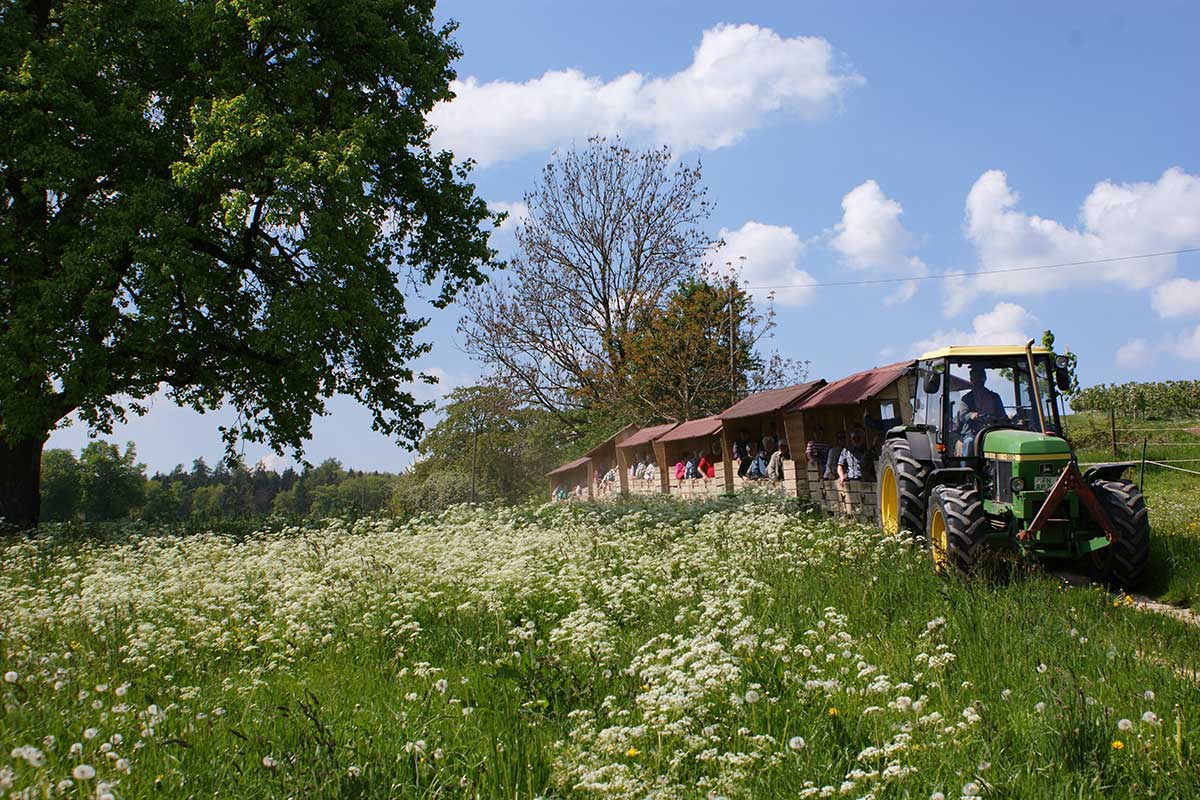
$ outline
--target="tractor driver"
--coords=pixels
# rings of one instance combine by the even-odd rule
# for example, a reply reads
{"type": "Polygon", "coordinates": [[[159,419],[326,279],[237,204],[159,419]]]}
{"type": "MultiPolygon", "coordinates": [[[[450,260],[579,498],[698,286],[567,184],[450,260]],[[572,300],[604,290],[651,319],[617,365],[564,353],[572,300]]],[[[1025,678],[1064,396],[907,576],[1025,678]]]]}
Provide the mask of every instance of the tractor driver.
{"type": "Polygon", "coordinates": [[[958,413],[957,428],[962,437],[961,444],[961,454],[971,456],[973,444],[976,434],[990,423],[1007,418],[1003,402],[999,394],[986,387],[987,370],[982,364],[975,364],[970,367],[969,373],[971,389],[963,395],[958,413]]]}

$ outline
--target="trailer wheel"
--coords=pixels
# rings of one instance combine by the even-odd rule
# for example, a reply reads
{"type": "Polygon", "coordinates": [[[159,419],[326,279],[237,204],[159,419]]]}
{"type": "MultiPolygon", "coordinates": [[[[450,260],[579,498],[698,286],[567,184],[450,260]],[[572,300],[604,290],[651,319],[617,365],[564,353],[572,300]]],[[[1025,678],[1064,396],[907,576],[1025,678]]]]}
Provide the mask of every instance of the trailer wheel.
{"type": "Polygon", "coordinates": [[[1118,534],[1116,540],[1108,546],[1092,553],[1092,564],[1100,578],[1119,588],[1132,589],[1137,587],[1144,575],[1150,556],[1150,529],[1147,509],[1140,489],[1129,480],[1098,480],[1091,483],[1092,490],[1107,512],[1118,534]]]}
{"type": "Polygon", "coordinates": [[[907,440],[902,437],[887,440],[884,445],[877,470],[878,478],[878,509],[880,527],[889,535],[900,535],[903,531],[909,537],[920,536],[925,530],[925,504],[922,499],[928,472],[927,467],[913,456],[907,440]]]}
{"type": "Polygon", "coordinates": [[[930,551],[935,568],[938,572],[966,578],[974,574],[984,551],[984,543],[987,530],[982,502],[976,486],[961,486],[941,485],[934,488],[931,494],[926,525],[930,551]]]}

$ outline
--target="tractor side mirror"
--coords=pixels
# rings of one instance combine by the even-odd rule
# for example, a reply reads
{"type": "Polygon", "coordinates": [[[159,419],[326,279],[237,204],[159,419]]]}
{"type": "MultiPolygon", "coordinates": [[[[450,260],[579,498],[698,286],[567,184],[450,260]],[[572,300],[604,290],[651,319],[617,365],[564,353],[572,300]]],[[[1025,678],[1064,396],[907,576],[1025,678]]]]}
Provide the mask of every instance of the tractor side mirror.
{"type": "Polygon", "coordinates": [[[935,394],[939,391],[941,382],[941,374],[931,369],[924,377],[923,386],[925,394],[935,394]]]}
{"type": "Polygon", "coordinates": [[[1058,389],[1063,392],[1069,391],[1071,386],[1071,382],[1068,369],[1064,367],[1056,367],[1055,372],[1055,381],[1058,389]]]}

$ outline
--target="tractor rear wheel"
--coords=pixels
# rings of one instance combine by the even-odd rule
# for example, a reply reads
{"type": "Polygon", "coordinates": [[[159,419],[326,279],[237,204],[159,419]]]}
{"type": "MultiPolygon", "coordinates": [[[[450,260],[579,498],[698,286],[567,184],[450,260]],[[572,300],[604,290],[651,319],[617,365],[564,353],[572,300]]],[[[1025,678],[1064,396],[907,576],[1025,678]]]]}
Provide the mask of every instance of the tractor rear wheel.
{"type": "Polygon", "coordinates": [[[1092,553],[1092,564],[1100,578],[1119,588],[1133,589],[1140,583],[1148,564],[1150,552],[1150,529],[1147,509],[1140,489],[1129,480],[1098,480],[1091,483],[1092,490],[1107,512],[1116,530],[1117,538],[1108,546],[1092,553]]]}
{"type": "Polygon", "coordinates": [[[933,489],[930,498],[926,527],[931,555],[936,569],[941,573],[969,577],[974,574],[984,551],[985,535],[988,529],[978,489],[974,485],[968,486],[940,485],[933,489]]]}
{"type": "Polygon", "coordinates": [[[924,533],[926,512],[923,498],[928,471],[925,465],[914,457],[907,440],[901,437],[887,440],[882,450],[878,470],[878,493],[879,524],[888,535],[900,535],[903,530],[911,538],[924,533]]]}

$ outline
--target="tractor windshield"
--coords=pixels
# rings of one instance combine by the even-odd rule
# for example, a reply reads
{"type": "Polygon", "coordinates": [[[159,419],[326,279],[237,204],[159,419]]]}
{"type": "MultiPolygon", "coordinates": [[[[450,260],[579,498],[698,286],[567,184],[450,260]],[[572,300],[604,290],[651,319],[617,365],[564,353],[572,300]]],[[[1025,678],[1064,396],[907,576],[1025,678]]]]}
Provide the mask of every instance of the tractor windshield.
{"type": "MultiPolygon", "coordinates": [[[[974,437],[984,428],[996,426],[1013,426],[1039,432],[1041,427],[1031,386],[1028,366],[1025,358],[1010,358],[950,360],[947,385],[950,432],[957,443],[954,449],[956,454],[971,455],[974,437]]],[[[1050,363],[1048,357],[1034,357],[1047,433],[1061,434],[1055,394],[1050,377],[1050,363]]]]}

